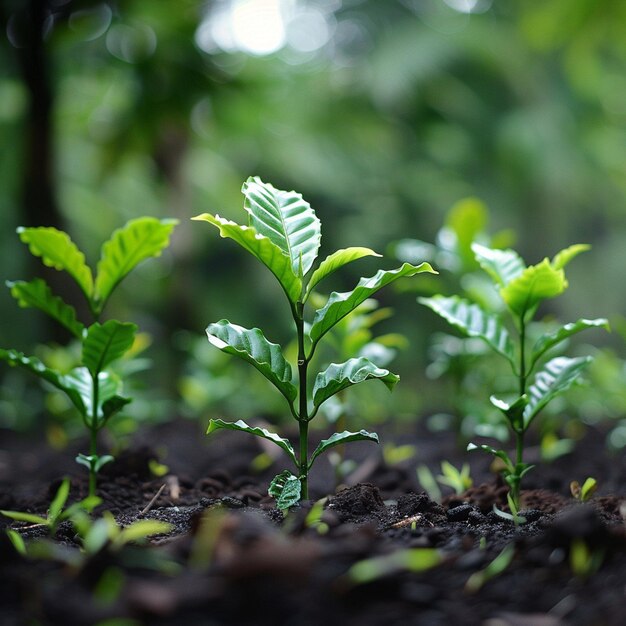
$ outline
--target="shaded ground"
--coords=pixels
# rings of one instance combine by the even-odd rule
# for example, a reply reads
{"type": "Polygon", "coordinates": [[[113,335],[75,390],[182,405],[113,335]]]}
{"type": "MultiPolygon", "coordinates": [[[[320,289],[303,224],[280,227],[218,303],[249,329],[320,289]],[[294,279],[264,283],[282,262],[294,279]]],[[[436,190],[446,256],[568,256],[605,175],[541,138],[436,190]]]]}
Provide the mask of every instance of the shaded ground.
{"type": "MultiPolygon", "coordinates": [[[[273,468],[253,476],[250,463],[262,451],[252,437],[228,432],[208,443],[193,423],[177,422],[144,432],[133,448],[108,467],[99,484],[103,505],[124,526],[138,519],[160,519],[176,526],[169,535],[153,538],[148,546],[105,547],[89,557],[80,554],[75,528],[63,523],[52,549],[46,548],[45,558],[23,559],[2,535],[0,539],[0,623],[129,626],[133,624],[167,625],[272,624],[399,624],[420,625],[483,624],[489,626],[623,625],[626,608],[626,536],[623,511],[626,460],[606,454],[601,433],[590,431],[574,452],[528,475],[523,526],[494,514],[493,503],[506,510],[506,491],[488,471],[487,457],[460,453],[447,435],[418,437],[416,459],[388,468],[377,448],[366,444],[351,447],[360,464],[348,483],[312,515],[310,500],[284,518],[264,492],[273,468]],[[414,462],[428,462],[435,471],[443,457],[457,464],[469,459],[476,486],[459,497],[448,497],[441,506],[420,491],[414,479],[414,462]],[[593,476],[600,482],[599,496],[585,505],[569,498],[569,481],[593,476]],[[153,478],[147,465],[160,448],[170,472],[162,478],[153,478]],[[476,576],[498,557],[503,570],[489,580],[476,576]]],[[[85,481],[70,452],[54,453],[5,433],[0,459],[0,508],[44,512],[64,473],[72,476],[72,498],[84,497],[85,481]]],[[[313,471],[312,492],[314,500],[333,491],[330,470],[322,464],[313,471]]],[[[27,538],[45,535],[41,527],[19,531],[27,538]]]]}

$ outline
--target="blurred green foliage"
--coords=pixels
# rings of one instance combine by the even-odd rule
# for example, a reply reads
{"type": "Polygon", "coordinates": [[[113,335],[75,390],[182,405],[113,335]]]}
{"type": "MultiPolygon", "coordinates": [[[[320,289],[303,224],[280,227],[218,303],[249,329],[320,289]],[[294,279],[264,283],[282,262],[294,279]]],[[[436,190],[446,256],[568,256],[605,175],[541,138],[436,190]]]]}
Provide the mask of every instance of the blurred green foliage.
{"type": "MultiPolygon", "coordinates": [[[[327,227],[321,252],[358,242],[375,249],[407,237],[433,242],[449,209],[463,198],[476,197],[491,208],[491,232],[513,228],[521,255],[535,263],[544,249],[560,249],[570,241],[587,240],[594,250],[571,271],[572,289],[546,312],[562,317],[621,315],[626,311],[626,290],[617,289],[626,257],[624,217],[626,210],[626,4],[612,0],[545,0],[541,2],[478,0],[234,0],[158,2],[146,0],[5,0],[0,8],[0,262],[2,277],[29,276],[28,260],[16,250],[14,227],[54,224],[68,231],[94,264],[99,241],[121,223],[141,214],[182,219],[172,246],[160,262],[142,266],[111,302],[112,316],[133,319],[152,336],[153,380],[146,387],[160,390],[164,400],[176,400],[181,377],[192,369],[178,338],[204,335],[205,321],[218,315],[262,325],[276,341],[284,342],[285,319],[274,313],[275,288],[263,271],[219,240],[208,244],[187,219],[205,210],[230,218],[240,205],[240,182],[253,174],[272,180],[282,189],[301,189],[327,227]],[[228,289],[243,274],[255,290],[228,289]]],[[[381,321],[380,333],[399,332],[408,337],[410,348],[399,353],[395,367],[404,379],[390,406],[403,417],[446,407],[446,396],[424,374],[431,331],[443,328],[411,300],[388,293],[380,304],[397,310],[392,322],[381,321]]],[[[23,322],[7,291],[0,289],[0,344],[31,350],[43,321],[34,311],[23,322]]],[[[34,410],[24,406],[16,416],[15,372],[0,370],[0,425],[13,425],[34,410]]],[[[624,341],[597,333],[590,342],[611,346],[615,375],[623,380],[624,341]]],[[[608,410],[612,417],[622,410],[623,396],[616,392],[608,410]]],[[[357,278],[348,274],[336,290],[350,289],[357,278]]],[[[609,364],[596,358],[598,371],[609,364]]]]}

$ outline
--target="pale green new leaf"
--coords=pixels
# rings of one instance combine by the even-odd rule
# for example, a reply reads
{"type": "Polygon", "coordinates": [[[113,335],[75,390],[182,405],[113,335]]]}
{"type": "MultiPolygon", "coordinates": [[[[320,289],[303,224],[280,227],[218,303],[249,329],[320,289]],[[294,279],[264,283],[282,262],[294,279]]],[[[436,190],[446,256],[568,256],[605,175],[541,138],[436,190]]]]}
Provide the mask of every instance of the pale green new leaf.
{"type": "Polygon", "coordinates": [[[575,358],[557,357],[549,361],[542,370],[538,372],[528,391],[529,402],[524,412],[524,418],[525,426],[528,427],[536,415],[554,398],[569,389],[585,368],[593,359],[589,356],[575,358]]]}
{"type": "Polygon", "coordinates": [[[369,256],[379,257],[383,256],[368,248],[362,247],[349,247],[351,248],[341,249],[334,252],[321,262],[319,266],[312,275],[306,290],[305,300],[318,283],[338,269],[351,262],[369,256]]]}
{"type": "Polygon", "coordinates": [[[93,294],[93,279],[91,270],[86,264],[84,254],[80,251],[67,234],[52,227],[45,227],[27,228],[19,227],[17,231],[22,242],[27,244],[32,254],[40,258],[45,265],[59,271],[63,270],[68,272],[74,279],[90,302],[93,294]]]}
{"type": "MultiPolygon", "coordinates": [[[[85,419],[89,426],[92,422],[94,410],[94,390],[92,375],[86,367],[79,367],[73,369],[70,373],[63,377],[64,384],[79,398],[71,397],[73,402],[85,419]]],[[[98,422],[104,421],[112,415],[111,409],[119,410],[118,401],[113,399],[118,397],[122,387],[122,383],[118,377],[109,372],[100,372],[98,378],[98,405],[96,409],[96,415],[98,422]],[[106,403],[111,400],[115,403],[111,406],[106,403]],[[107,405],[107,412],[103,409],[107,405]]],[[[130,400],[124,399],[127,405],[130,400]]]]}
{"type": "Polygon", "coordinates": [[[51,524],[54,524],[61,513],[69,495],[70,487],[70,481],[68,478],[64,478],[55,495],[50,505],[48,513],[48,519],[51,524]]]}
{"type": "Polygon", "coordinates": [[[244,183],[242,191],[246,197],[244,207],[249,214],[249,223],[258,233],[267,237],[290,258],[293,271],[296,275],[301,277],[307,274],[316,259],[320,245],[321,233],[320,221],[308,203],[302,199],[302,195],[294,191],[282,191],[275,188],[270,184],[264,183],[257,177],[251,177],[244,183]]]}
{"type": "Polygon", "coordinates": [[[247,329],[229,322],[224,319],[216,323],[210,324],[206,330],[209,342],[224,352],[235,355],[250,363],[278,389],[290,403],[297,397],[297,390],[292,381],[292,370],[290,365],[285,359],[279,345],[269,342],[259,328],[247,329]]]}
{"type": "Polygon", "coordinates": [[[110,320],[102,324],[96,322],[88,328],[82,347],[82,362],[88,369],[93,376],[104,370],[111,362],[121,357],[132,346],[137,328],[136,324],[124,323],[114,320],[110,320]]]}
{"type": "Polygon", "coordinates": [[[31,307],[39,309],[60,323],[76,337],[81,340],[84,329],[84,325],[77,320],[75,308],[65,303],[60,297],[54,295],[44,280],[38,278],[29,282],[21,281],[9,282],[5,283],[10,288],[12,296],[18,301],[19,306],[24,308],[31,307]]]}
{"type": "Polygon", "coordinates": [[[560,295],[567,287],[567,283],[563,269],[554,269],[547,258],[540,263],[529,267],[500,290],[500,294],[509,309],[515,314],[521,317],[531,311],[543,300],[560,295]]]}
{"type": "Polygon", "coordinates": [[[66,393],[72,402],[79,410],[83,414],[86,412],[80,395],[66,376],[62,376],[58,372],[46,367],[37,357],[27,357],[23,353],[13,350],[8,350],[0,349],[0,359],[6,361],[11,365],[21,367],[40,377],[59,389],[66,393]]]}
{"type": "Polygon", "coordinates": [[[562,269],[574,258],[581,253],[588,250],[592,247],[587,244],[574,244],[557,253],[553,259],[551,264],[554,269],[562,269]]]}
{"type": "Polygon", "coordinates": [[[531,361],[532,365],[548,350],[568,338],[586,329],[596,327],[602,327],[609,331],[609,324],[607,319],[603,318],[598,318],[592,320],[584,319],[580,319],[573,323],[569,323],[561,327],[553,332],[544,334],[538,339],[533,348],[531,361]]]}
{"type": "Polygon", "coordinates": [[[297,276],[293,269],[290,257],[285,254],[281,249],[268,238],[258,233],[251,227],[237,224],[218,215],[204,214],[191,218],[194,220],[205,221],[217,227],[222,238],[229,238],[233,240],[262,262],[276,277],[289,299],[293,303],[297,302],[302,292],[302,279],[297,276]]]}
{"type": "Polygon", "coordinates": [[[296,457],[295,452],[290,442],[284,438],[263,428],[257,427],[252,427],[248,425],[242,420],[235,422],[227,422],[220,419],[210,419],[206,434],[208,435],[219,429],[226,429],[245,432],[256,436],[261,437],[273,442],[286,452],[297,468],[298,464],[296,457]]]}
{"type": "Polygon", "coordinates": [[[399,376],[377,366],[365,357],[350,359],[340,364],[331,363],[324,371],[319,373],[316,377],[313,390],[313,404],[318,407],[326,400],[342,390],[370,379],[380,379],[391,391],[399,380],[399,376]]]}
{"type": "Polygon", "coordinates": [[[509,249],[504,250],[496,249],[492,249],[474,242],[471,247],[475,255],[476,260],[484,271],[501,287],[505,286],[514,279],[521,275],[525,268],[525,264],[521,257],[513,250],[509,249]]]}
{"type": "Polygon", "coordinates": [[[335,446],[349,442],[356,441],[372,441],[379,444],[378,434],[362,430],[355,432],[346,431],[332,434],[328,439],[321,440],[317,447],[312,454],[309,460],[309,469],[311,468],[316,458],[322,453],[335,446]]]}
{"type": "Polygon", "coordinates": [[[26,522],[35,524],[49,526],[49,521],[48,519],[38,515],[15,511],[4,510],[0,510],[0,513],[5,516],[16,521],[26,522]]]}
{"type": "Polygon", "coordinates": [[[316,311],[310,331],[310,338],[315,345],[325,333],[372,295],[383,287],[403,277],[413,276],[420,273],[426,272],[438,274],[428,263],[422,263],[418,266],[414,266],[406,262],[400,267],[394,270],[379,270],[374,276],[361,279],[353,291],[340,293],[332,292],[325,306],[316,311]]]}
{"type": "Polygon", "coordinates": [[[101,257],[97,267],[94,298],[96,302],[96,310],[101,311],[112,292],[124,277],[143,260],[152,257],[158,257],[169,242],[170,235],[178,221],[170,219],[162,220],[150,217],[142,217],[130,221],[123,227],[115,231],[109,240],[103,244],[101,251],[101,257]]]}
{"type": "Polygon", "coordinates": [[[446,297],[438,295],[428,298],[422,297],[417,300],[428,307],[443,318],[449,323],[467,336],[481,339],[510,362],[515,367],[515,355],[513,343],[507,330],[498,316],[485,311],[479,306],[457,296],[446,297]]]}

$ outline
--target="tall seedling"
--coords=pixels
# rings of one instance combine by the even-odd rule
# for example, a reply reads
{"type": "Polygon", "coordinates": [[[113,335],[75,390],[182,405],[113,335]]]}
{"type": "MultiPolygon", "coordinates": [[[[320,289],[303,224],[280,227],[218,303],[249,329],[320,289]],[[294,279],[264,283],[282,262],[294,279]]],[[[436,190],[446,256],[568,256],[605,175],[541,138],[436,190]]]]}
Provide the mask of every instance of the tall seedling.
{"type": "Polygon", "coordinates": [[[583,244],[573,245],[561,251],[550,261],[547,257],[541,263],[527,267],[516,251],[491,249],[475,243],[472,248],[479,264],[492,280],[503,301],[510,320],[510,325],[501,316],[463,298],[438,296],[418,299],[466,336],[480,338],[496,353],[508,361],[517,380],[517,391],[511,404],[492,396],[490,402],[504,414],[507,423],[515,438],[516,449],[514,461],[503,451],[484,445],[469,444],[468,450],[480,448],[500,458],[504,463],[503,475],[510,488],[510,495],[515,506],[519,508],[520,485],[523,477],[532,467],[523,460],[525,434],[538,414],[550,401],[570,388],[592,358],[588,356],[573,358],[556,356],[545,362],[544,357],[563,341],[585,329],[595,327],[609,327],[606,319],[581,319],[544,333],[530,346],[527,333],[529,325],[534,320],[538,307],[544,300],[561,295],[568,285],[563,268],[575,257],[590,247],[583,244]],[[543,361],[541,369],[536,370],[543,361]]]}
{"type": "Polygon", "coordinates": [[[86,326],[78,320],[75,309],[53,293],[44,280],[39,278],[29,281],[6,282],[21,307],[35,307],[61,324],[80,342],[82,347],[80,364],[66,374],[47,367],[38,358],[27,356],[15,350],[0,349],[0,359],[31,372],[64,392],[79,412],[90,436],[89,454],[79,454],[75,460],[89,469],[89,494],[95,495],[97,472],[113,458],[109,455],[98,456],[97,451],[97,435],[111,417],[132,400],[122,395],[122,381],[107,366],[123,355],[132,346],[137,328],[134,324],[111,320],[101,323],[100,318],[107,301],[116,287],[129,272],[144,259],[159,256],[167,244],[177,220],[161,220],[145,217],[130,221],[122,228],[114,232],[110,240],[103,244],[95,278],[82,253],[65,232],[49,227],[19,228],[18,233],[22,242],[28,245],[32,254],[40,258],[46,266],[66,271],[77,284],[86,299],[92,320],[90,325],[86,326]]]}
{"type": "Polygon", "coordinates": [[[305,323],[305,306],[313,291],[324,278],[348,263],[367,256],[380,256],[368,248],[354,247],[339,250],[330,255],[312,271],[320,248],[321,224],[310,205],[297,193],[278,190],[256,177],[247,180],[242,189],[245,199],[244,208],[248,213],[248,225],[241,225],[216,215],[202,214],[192,219],[207,221],[218,229],[222,237],[232,239],[264,264],[275,276],[285,295],[292,314],[298,348],[297,377],[293,376],[291,365],[287,362],[279,345],[269,342],[259,328],[247,329],[224,320],[209,325],[206,330],[209,342],[225,352],[239,357],[251,364],[267,378],[283,396],[299,428],[298,453],[288,440],[264,429],[251,427],[241,420],[232,423],[217,419],[210,420],[207,435],[221,428],[243,431],[272,441],[286,452],[295,467],[295,474],[287,470],[275,477],[270,486],[270,494],[277,498],[279,508],[285,509],[308,496],[308,474],[316,458],[330,448],[350,441],[363,440],[378,441],[377,435],[363,430],[357,432],[343,431],[321,441],[310,456],[308,450],[308,425],[325,401],[346,388],[367,380],[381,380],[390,390],[399,381],[399,376],[377,366],[366,357],[352,358],[340,364],[332,363],[316,376],[311,390],[308,368],[321,339],[340,321],[381,288],[400,278],[434,270],[426,263],[416,266],[406,263],[395,270],[380,270],[371,278],[362,278],[352,292],[331,293],[324,306],[314,312],[311,323],[305,323]]]}

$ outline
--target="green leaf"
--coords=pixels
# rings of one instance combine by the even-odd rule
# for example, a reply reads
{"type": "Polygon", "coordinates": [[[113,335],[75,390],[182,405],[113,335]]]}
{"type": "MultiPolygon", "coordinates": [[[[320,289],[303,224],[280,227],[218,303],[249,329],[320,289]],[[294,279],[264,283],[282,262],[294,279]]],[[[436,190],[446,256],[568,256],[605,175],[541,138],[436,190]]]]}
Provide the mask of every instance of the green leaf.
{"type": "Polygon", "coordinates": [[[344,389],[370,379],[380,379],[391,391],[399,380],[399,376],[377,366],[365,357],[351,359],[341,364],[330,364],[327,369],[317,375],[315,381],[313,391],[313,400],[315,407],[319,407],[324,401],[344,389]]]}
{"type": "Polygon", "coordinates": [[[48,526],[50,521],[46,518],[33,514],[25,513],[16,511],[0,510],[0,513],[5,516],[16,521],[29,522],[27,523],[39,524],[48,526]]]}
{"type": "Polygon", "coordinates": [[[253,228],[237,224],[218,215],[203,214],[192,218],[194,220],[205,221],[217,227],[222,238],[229,238],[233,240],[262,262],[275,276],[291,302],[295,304],[301,296],[302,290],[302,279],[297,276],[293,269],[290,257],[285,254],[281,249],[268,238],[256,232],[253,228]]]}
{"type": "Polygon", "coordinates": [[[77,320],[75,308],[65,303],[59,296],[54,296],[49,287],[43,279],[35,279],[29,282],[21,281],[11,282],[7,281],[7,285],[10,289],[13,297],[17,300],[20,307],[24,308],[31,307],[39,309],[60,323],[76,337],[81,339],[85,327],[77,320]]]}
{"type": "Polygon", "coordinates": [[[45,227],[27,228],[19,227],[17,231],[22,242],[28,245],[31,253],[40,258],[45,265],[59,271],[63,270],[68,272],[77,283],[87,298],[91,301],[93,290],[93,279],[91,270],[86,264],[84,254],[80,251],[67,234],[52,227],[45,227]]]}
{"type": "Polygon", "coordinates": [[[270,381],[285,397],[290,403],[297,397],[297,390],[292,382],[292,370],[290,365],[285,359],[279,345],[269,342],[264,336],[261,330],[256,328],[250,330],[231,323],[224,319],[209,325],[206,330],[209,342],[224,352],[235,355],[250,363],[270,381]]]}
{"type": "Polygon", "coordinates": [[[101,311],[113,290],[128,273],[142,261],[148,258],[160,256],[163,249],[167,247],[171,233],[179,220],[169,219],[161,220],[150,217],[142,217],[130,221],[123,227],[115,231],[109,240],[103,244],[101,251],[101,257],[97,267],[97,273],[94,298],[97,304],[96,310],[101,311]]]}
{"type": "Polygon", "coordinates": [[[509,473],[514,472],[515,468],[512,462],[505,451],[496,449],[491,446],[484,444],[479,444],[479,445],[470,442],[467,446],[467,451],[481,450],[493,455],[503,460],[509,473]]]}
{"type": "Polygon", "coordinates": [[[132,402],[131,398],[124,397],[117,395],[115,395],[105,400],[101,405],[102,407],[102,417],[104,421],[108,421],[112,416],[122,410],[127,405],[132,402]]]}
{"type": "Polygon", "coordinates": [[[524,394],[519,397],[511,404],[505,402],[492,395],[490,398],[491,403],[503,413],[515,432],[523,432],[524,428],[524,412],[529,402],[528,396],[524,394]]]}
{"type": "Polygon", "coordinates": [[[352,247],[338,250],[327,257],[319,266],[312,275],[306,290],[305,300],[318,283],[338,269],[351,262],[369,256],[381,257],[383,256],[368,248],[362,247],[352,247]]]}
{"type": "Polygon", "coordinates": [[[249,214],[249,224],[258,233],[268,238],[289,257],[294,274],[301,277],[307,274],[317,257],[321,236],[321,225],[313,210],[307,202],[303,200],[302,195],[293,191],[284,191],[278,190],[268,183],[264,183],[257,177],[251,177],[244,183],[242,191],[246,197],[244,207],[249,214]]]}
{"type": "Polygon", "coordinates": [[[548,350],[564,340],[588,328],[598,327],[602,327],[609,331],[609,324],[607,319],[603,318],[599,318],[591,320],[585,319],[580,319],[573,323],[569,323],[565,325],[553,332],[544,334],[538,339],[533,348],[531,362],[534,365],[539,358],[548,350]]]}
{"type": "Polygon", "coordinates": [[[299,503],[301,496],[301,483],[299,479],[288,470],[285,470],[274,477],[269,486],[268,490],[268,494],[277,500],[277,506],[282,512],[299,503]]]}
{"type": "Polygon", "coordinates": [[[50,505],[48,513],[48,519],[51,524],[54,524],[61,513],[69,495],[70,487],[70,482],[69,478],[64,478],[55,495],[50,505]]]}
{"type": "Polygon", "coordinates": [[[72,402],[84,416],[86,410],[81,397],[67,376],[62,376],[58,372],[46,367],[37,357],[27,357],[23,353],[13,350],[8,350],[0,349],[0,359],[6,361],[11,365],[21,367],[40,377],[59,389],[66,393],[72,402]]]}
{"type": "Polygon", "coordinates": [[[317,343],[321,337],[342,319],[378,290],[402,277],[413,276],[420,273],[426,272],[438,274],[428,263],[421,263],[418,267],[405,262],[401,267],[394,270],[379,270],[374,276],[361,279],[353,291],[341,293],[333,292],[324,307],[316,311],[310,331],[310,337],[313,343],[317,343]]]}
{"type": "Polygon", "coordinates": [[[592,247],[587,244],[574,244],[556,254],[551,263],[551,264],[554,269],[562,269],[574,258],[581,253],[588,250],[592,247]]]}
{"type": "Polygon", "coordinates": [[[484,203],[477,198],[469,197],[460,200],[447,212],[445,231],[452,232],[456,241],[456,251],[462,262],[462,268],[474,268],[476,264],[475,256],[470,245],[476,240],[477,236],[484,232],[488,221],[488,212],[484,203]]]}
{"type": "Polygon", "coordinates": [[[482,245],[474,243],[471,247],[480,266],[497,284],[503,287],[522,274],[525,268],[525,264],[521,257],[512,249],[501,250],[497,249],[492,249],[482,245]]]}
{"type": "MultiPolygon", "coordinates": [[[[70,389],[78,399],[71,398],[73,402],[90,426],[93,416],[93,409],[94,395],[92,375],[86,367],[79,367],[74,369],[67,375],[62,378],[66,386],[70,389]]],[[[104,407],[108,401],[115,398],[121,389],[121,382],[118,377],[109,372],[100,372],[98,379],[98,402],[96,418],[101,425],[112,414],[105,414],[104,407]]]]}
{"type": "Polygon", "coordinates": [[[547,362],[542,370],[538,372],[528,392],[529,402],[524,412],[524,421],[527,428],[539,412],[554,398],[569,389],[585,368],[593,359],[588,356],[575,358],[557,357],[547,362]]]}
{"type": "Polygon", "coordinates": [[[137,328],[136,324],[124,323],[114,320],[110,320],[102,324],[96,322],[89,327],[82,346],[82,361],[93,376],[104,370],[111,362],[121,357],[132,346],[137,328]]]}
{"type": "Polygon", "coordinates": [[[297,468],[298,464],[294,450],[290,442],[282,437],[263,428],[257,427],[252,427],[248,425],[242,420],[235,422],[226,422],[220,419],[210,419],[206,434],[208,435],[219,429],[228,429],[238,431],[242,431],[271,441],[277,445],[286,452],[297,468]]]}
{"type": "Polygon", "coordinates": [[[518,276],[512,280],[500,290],[500,294],[509,309],[518,316],[524,316],[544,300],[561,294],[568,287],[563,270],[553,268],[548,259],[544,259],[541,263],[527,268],[518,276]]]}
{"type": "Polygon", "coordinates": [[[365,430],[361,430],[357,432],[351,432],[346,430],[340,433],[335,433],[328,438],[321,441],[310,457],[308,467],[311,468],[316,458],[321,454],[331,448],[338,445],[353,441],[358,441],[365,440],[379,443],[378,434],[369,432],[365,430]]]}
{"type": "Polygon", "coordinates": [[[456,296],[447,297],[439,295],[428,298],[420,297],[417,301],[428,307],[447,321],[453,326],[469,337],[480,338],[494,350],[503,356],[514,366],[515,362],[515,355],[514,346],[507,330],[498,316],[485,311],[479,306],[456,296]]]}
{"type": "Polygon", "coordinates": [[[131,542],[142,540],[154,535],[163,534],[168,534],[175,527],[171,524],[166,522],[155,520],[149,520],[137,520],[121,530],[118,536],[114,538],[113,543],[114,547],[119,547],[131,542]]]}
{"type": "Polygon", "coordinates": [[[347,575],[354,584],[368,584],[389,576],[405,571],[418,573],[427,571],[441,564],[443,557],[436,548],[409,548],[395,551],[391,553],[362,560],[354,564],[349,570],[347,575]]]}

